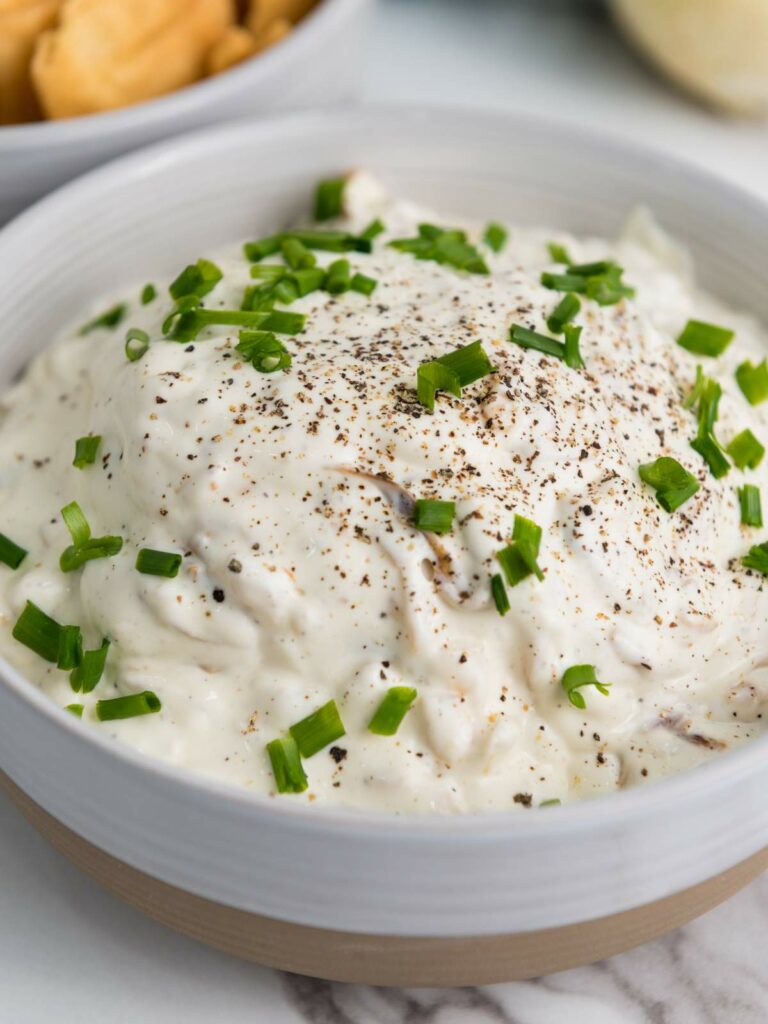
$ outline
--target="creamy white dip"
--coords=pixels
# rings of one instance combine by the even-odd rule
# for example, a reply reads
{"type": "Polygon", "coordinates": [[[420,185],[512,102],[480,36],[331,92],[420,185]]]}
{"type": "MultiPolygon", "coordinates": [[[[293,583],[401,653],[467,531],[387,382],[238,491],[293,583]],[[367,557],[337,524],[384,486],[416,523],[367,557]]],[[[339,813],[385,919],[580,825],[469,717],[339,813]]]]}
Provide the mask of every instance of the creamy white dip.
{"type": "MultiPolygon", "coordinates": [[[[289,306],[308,315],[303,334],[281,338],[294,359],[290,371],[260,374],[236,352],[237,328],[215,325],[188,345],[164,340],[161,325],[171,306],[165,281],[149,305],[139,304],[140,283],[94,306],[91,315],[118,300],[129,306],[121,325],[79,336],[76,324],[34,362],[0,405],[0,530],[30,552],[16,572],[0,565],[0,652],[60,706],[81,701],[87,724],[154,757],[269,795],[277,792],[265,744],[333,697],[347,734],[305,762],[309,789],[280,799],[402,812],[459,812],[527,807],[610,791],[687,769],[763,732],[768,716],[768,598],[763,577],[738,562],[763,533],[741,525],[736,487],[749,479],[768,500],[768,464],[716,480],[690,444],[696,416],[683,406],[699,362],[723,387],[716,435],[725,444],[746,427],[768,443],[768,406],[750,407],[733,378],[738,363],[762,360],[766,341],[758,325],[694,289],[684,256],[641,214],[619,242],[577,239],[549,230],[515,230],[500,255],[482,246],[482,225],[467,228],[491,269],[489,275],[469,274],[390,249],[387,240],[415,233],[418,222],[457,223],[391,198],[362,173],[347,183],[345,226],[358,233],[375,216],[387,226],[370,253],[343,254],[379,284],[373,294],[314,292],[289,306]],[[575,262],[614,258],[637,295],[610,306],[581,302],[583,371],[509,342],[512,322],[547,334],[545,320],[563,296],[540,285],[541,271],[556,270],[546,247],[552,239],[567,246],[575,262]],[[91,695],[73,695],[67,674],[12,639],[11,629],[29,599],[61,623],[79,623],[89,649],[112,639],[105,675],[91,695]],[[432,415],[415,398],[417,366],[479,338],[496,370],[455,397],[440,392],[432,415]],[[532,576],[507,591],[512,610],[500,618],[488,587],[517,513],[541,525],[543,583],[532,576]],[[122,552],[62,574],[58,557],[71,540],[58,510],[75,499],[94,531],[123,537],[122,552]],[[701,482],[698,493],[670,515],[638,476],[638,466],[663,455],[673,456],[701,482]],[[386,479],[416,497],[456,501],[454,529],[437,541],[414,528],[386,479]],[[693,357],[674,342],[690,317],[733,328],[737,338],[720,358],[693,357]],[[394,737],[373,736],[366,726],[389,686],[412,685],[419,695],[394,737]],[[153,690],[163,702],[160,713],[111,723],[95,719],[96,700],[153,690]],[[566,667],[592,663],[610,695],[584,688],[585,711],[570,704],[560,682],[566,667]],[[133,567],[140,546],[184,554],[175,580],[143,575],[133,567]],[[73,468],[74,440],[89,433],[103,437],[95,465],[73,468]],[[142,359],[130,363],[123,352],[127,327],[147,330],[152,342],[142,359]]],[[[224,274],[203,305],[237,309],[251,278],[239,246],[227,252],[189,254],[213,259],[224,274]]],[[[339,257],[320,252],[319,266],[339,257]]]]}

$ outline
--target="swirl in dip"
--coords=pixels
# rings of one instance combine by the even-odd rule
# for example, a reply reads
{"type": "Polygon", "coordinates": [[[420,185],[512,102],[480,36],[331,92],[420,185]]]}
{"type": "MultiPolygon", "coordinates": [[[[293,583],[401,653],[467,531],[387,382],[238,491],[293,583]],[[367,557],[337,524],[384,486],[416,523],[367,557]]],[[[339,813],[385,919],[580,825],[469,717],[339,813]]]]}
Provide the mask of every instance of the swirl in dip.
{"type": "Polygon", "coordinates": [[[131,287],[99,304],[84,334],[77,324],[36,360],[0,406],[0,521],[6,565],[0,565],[0,652],[59,705],[147,754],[264,794],[295,790],[288,799],[407,813],[518,809],[611,791],[685,770],[759,734],[768,722],[768,620],[760,532],[754,487],[768,497],[768,471],[758,443],[768,439],[761,368],[765,343],[758,325],[694,289],[685,258],[642,213],[616,243],[529,229],[447,231],[457,221],[391,198],[365,173],[321,191],[320,214],[338,215],[315,230],[337,232],[341,252],[317,248],[328,236],[290,235],[247,248],[212,254],[174,282],[131,287]],[[60,510],[74,501],[88,523],[70,536],[60,510]],[[570,320],[546,322],[571,292],[570,320]],[[270,307],[302,318],[267,320],[270,307]],[[288,731],[323,706],[322,715],[288,731]]]}

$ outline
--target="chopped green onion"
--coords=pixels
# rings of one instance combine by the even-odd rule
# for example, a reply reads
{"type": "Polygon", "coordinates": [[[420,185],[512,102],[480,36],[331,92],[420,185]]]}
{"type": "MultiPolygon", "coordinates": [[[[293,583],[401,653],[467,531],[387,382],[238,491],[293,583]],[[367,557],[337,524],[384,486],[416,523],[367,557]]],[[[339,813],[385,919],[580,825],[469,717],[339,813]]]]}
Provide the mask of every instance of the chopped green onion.
{"type": "Polygon", "coordinates": [[[746,556],[742,557],[741,562],[743,566],[754,570],[764,575],[768,576],[768,543],[761,544],[752,546],[746,556]]]}
{"type": "Polygon", "coordinates": [[[65,524],[71,535],[74,546],[80,545],[86,542],[91,536],[91,530],[88,522],[78,503],[74,501],[61,509],[61,514],[65,524]]]}
{"type": "Polygon", "coordinates": [[[149,334],[144,330],[137,328],[130,328],[126,334],[125,344],[124,348],[125,354],[129,361],[138,361],[145,354],[149,347],[150,341],[149,334]]]}
{"type": "Polygon", "coordinates": [[[363,295],[370,296],[376,288],[378,283],[375,279],[361,273],[355,273],[350,282],[350,289],[363,295]]]}
{"type": "Polygon", "coordinates": [[[372,247],[370,239],[353,235],[345,231],[320,230],[316,229],[295,229],[284,233],[282,237],[291,237],[299,239],[306,247],[315,250],[336,252],[355,251],[369,253],[372,247]]]}
{"type": "Polygon", "coordinates": [[[717,480],[728,474],[730,465],[713,433],[698,434],[690,443],[691,447],[702,457],[707,464],[712,474],[717,480]]]}
{"type": "Polygon", "coordinates": [[[580,352],[579,343],[583,327],[567,323],[563,325],[564,340],[565,339],[564,361],[569,368],[576,369],[580,369],[584,368],[584,363],[580,352]]]}
{"type": "Polygon", "coordinates": [[[304,314],[279,311],[247,311],[196,309],[192,311],[172,314],[166,321],[163,327],[167,337],[180,342],[193,341],[204,327],[211,325],[225,325],[274,331],[278,333],[296,334],[303,329],[306,318],[304,314]]]}
{"type": "Polygon", "coordinates": [[[249,242],[245,243],[243,248],[246,259],[252,262],[258,262],[266,257],[280,252],[282,237],[281,235],[273,235],[254,242],[249,242]]]}
{"type": "Polygon", "coordinates": [[[699,484],[695,477],[691,474],[674,458],[664,456],[658,458],[653,462],[641,465],[638,470],[641,480],[655,490],[657,500],[663,509],[669,513],[673,512],[698,491],[699,484]]]}
{"type": "MultiPolygon", "coordinates": [[[[246,287],[241,305],[241,310],[250,312],[272,310],[275,302],[280,296],[277,291],[286,279],[288,271],[284,267],[284,272],[279,280],[260,285],[255,285],[246,287]]],[[[288,297],[288,301],[293,301],[297,295],[293,294],[288,297]]],[[[281,293],[284,302],[286,297],[284,293],[281,293]]]]}
{"type": "Polygon", "coordinates": [[[126,309],[126,305],[121,303],[116,305],[89,321],[80,328],[79,333],[80,336],[86,335],[94,330],[101,328],[107,328],[111,329],[118,325],[125,315],[126,309]]]}
{"type": "Polygon", "coordinates": [[[32,602],[28,600],[12,631],[13,638],[27,647],[49,662],[56,663],[59,657],[61,626],[32,602]]]}
{"type": "Polygon", "coordinates": [[[415,503],[413,523],[415,527],[420,530],[441,534],[450,532],[455,514],[455,503],[451,501],[424,499],[417,499],[415,503]]]}
{"type": "Polygon", "coordinates": [[[580,709],[586,709],[585,699],[579,691],[583,686],[595,686],[598,691],[605,696],[609,696],[609,687],[613,684],[605,684],[598,681],[594,666],[590,665],[575,665],[567,669],[562,676],[561,684],[566,693],[571,704],[580,709]]]}
{"type": "Polygon", "coordinates": [[[697,406],[709,378],[705,377],[702,366],[697,364],[696,371],[696,376],[693,388],[683,402],[684,409],[691,409],[697,406]]]}
{"type": "Polygon", "coordinates": [[[138,551],[135,567],[140,573],[168,578],[175,578],[178,574],[182,559],[181,554],[159,551],[154,549],[142,548],[138,551]]]}
{"type": "Polygon", "coordinates": [[[390,247],[413,255],[416,259],[433,261],[442,265],[450,265],[456,269],[476,274],[489,274],[488,267],[475,247],[467,242],[465,232],[457,229],[444,229],[428,224],[421,224],[418,229],[419,233],[417,237],[396,239],[388,243],[390,247]]]}
{"type": "Polygon", "coordinates": [[[92,692],[101,679],[103,674],[111,641],[104,637],[100,648],[83,652],[80,661],[71,673],[70,678],[70,684],[73,691],[77,692],[88,693],[92,692]]]}
{"type": "Polygon", "coordinates": [[[581,303],[577,295],[573,293],[568,293],[562,299],[547,319],[547,328],[555,334],[562,333],[564,326],[577,315],[581,307],[581,303]]]}
{"type": "Polygon", "coordinates": [[[703,435],[713,432],[715,423],[718,417],[718,408],[722,393],[722,389],[718,382],[705,376],[699,386],[699,392],[697,402],[697,413],[699,433],[703,435]]]}
{"type": "Polygon", "coordinates": [[[689,407],[695,404],[697,408],[698,429],[696,437],[690,442],[695,451],[703,457],[715,478],[721,478],[729,472],[730,465],[714,433],[714,428],[718,415],[718,408],[722,393],[720,384],[702,373],[701,368],[697,367],[696,383],[685,404],[689,407]]]}
{"type": "Polygon", "coordinates": [[[765,454],[765,448],[749,429],[746,429],[733,438],[726,450],[733,460],[734,464],[741,470],[746,468],[755,469],[759,466],[765,454]]]}
{"type": "Polygon", "coordinates": [[[491,593],[498,613],[503,617],[510,609],[510,605],[504,581],[500,574],[494,574],[491,578],[491,593]]]}
{"type": "Polygon", "coordinates": [[[59,647],[57,659],[57,668],[69,671],[74,669],[81,663],[83,655],[82,635],[80,627],[75,625],[65,625],[60,627],[59,638],[59,647]]]}
{"type": "Polygon", "coordinates": [[[510,587],[514,587],[533,573],[542,582],[544,575],[537,562],[542,534],[541,528],[531,520],[515,514],[512,536],[512,543],[497,553],[496,557],[501,567],[507,583],[510,587]]]}
{"type": "Polygon", "coordinates": [[[561,800],[558,798],[552,798],[540,802],[539,807],[556,806],[561,805],[561,800]]]}
{"type": "Polygon", "coordinates": [[[73,704],[66,705],[64,709],[66,711],[78,718],[82,718],[84,710],[84,705],[77,703],[71,703],[73,704]]]}
{"type": "Polygon", "coordinates": [[[761,363],[754,365],[748,360],[739,365],[735,373],[737,383],[750,404],[757,405],[768,399],[768,362],[764,359],[761,363]]]}
{"type": "Polygon", "coordinates": [[[560,244],[555,242],[547,242],[547,248],[552,262],[568,265],[571,265],[571,258],[566,248],[560,244]]]}
{"type": "Polygon", "coordinates": [[[297,746],[302,758],[308,758],[346,734],[335,700],[330,700],[320,708],[297,723],[291,726],[289,731],[297,746]]]}
{"type": "Polygon", "coordinates": [[[314,267],[316,263],[316,258],[310,250],[299,240],[290,237],[283,240],[281,247],[282,254],[287,264],[294,270],[307,269],[314,267]]]}
{"type": "Polygon", "coordinates": [[[201,298],[210,292],[223,277],[222,271],[215,264],[208,260],[201,258],[194,264],[188,265],[169,286],[169,292],[174,301],[189,295],[194,295],[201,298]]]}
{"type": "Polygon", "coordinates": [[[293,274],[289,275],[288,279],[295,287],[297,291],[297,297],[302,297],[321,288],[325,280],[325,271],[320,268],[305,268],[294,272],[293,274]]]}
{"type": "Polygon", "coordinates": [[[541,276],[540,281],[543,286],[551,290],[566,292],[577,292],[584,293],[586,289],[586,279],[577,275],[571,274],[568,271],[560,273],[544,272],[541,276]]]}
{"type": "Polygon", "coordinates": [[[144,691],[140,693],[109,699],[99,700],[96,704],[96,716],[101,721],[107,721],[130,718],[159,712],[162,706],[160,700],[153,691],[144,691]]]}
{"type": "Polygon", "coordinates": [[[376,237],[385,231],[385,226],[379,218],[376,218],[364,229],[360,236],[363,240],[371,241],[376,237]]]}
{"type": "Polygon", "coordinates": [[[562,359],[565,357],[565,347],[562,342],[518,325],[511,325],[510,330],[510,341],[519,345],[524,348],[531,349],[562,359]]]}
{"type": "Polygon", "coordinates": [[[389,688],[370,721],[367,729],[372,733],[382,736],[390,736],[395,735],[407,712],[417,697],[417,689],[403,686],[389,688]]]}
{"type": "Polygon", "coordinates": [[[348,290],[350,286],[350,265],[348,260],[344,259],[340,259],[331,263],[327,271],[325,282],[325,290],[331,294],[340,294],[348,290]]]}
{"type": "Polygon", "coordinates": [[[346,178],[336,178],[320,181],[316,187],[315,196],[314,212],[315,220],[324,221],[341,215],[343,208],[343,200],[346,178]]]}
{"type": "Polygon", "coordinates": [[[761,496],[759,488],[752,484],[746,484],[738,489],[738,495],[740,503],[741,523],[743,525],[753,527],[762,527],[763,523],[761,507],[761,496]]]}
{"type": "Polygon", "coordinates": [[[490,222],[487,226],[484,233],[483,240],[488,247],[495,253],[500,253],[506,244],[508,237],[508,232],[506,228],[497,222],[490,222]]]}
{"type": "Polygon", "coordinates": [[[445,391],[457,398],[461,397],[461,387],[455,374],[449,369],[441,364],[437,359],[420,365],[417,371],[417,394],[419,402],[430,411],[434,411],[435,398],[438,391],[445,391]]]}
{"type": "Polygon", "coordinates": [[[60,567],[62,572],[69,572],[74,571],[89,561],[99,559],[112,557],[119,553],[123,545],[123,539],[118,536],[104,536],[97,538],[91,538],[80,544],[72,545],[66,548],[60,558],[60,567]]]}
{"type": "Polygon", "coordinates": [[[291,736],[276,739],[267,744],[267,749],[276,783],[279,793],[300,793],[306,790],[308,786],[308,780],[303,768],[297,744],[291,736]]]}
{"type": "Polygon", "coordinates": [[[95,435],[90,435],[76,440],[76,445],[75,456],[73,460],[73,466],[80,469],[95,462],[97,453],[102,440],[101,436],[95,435]]]}
{"type": "Polygon", "coordinates": [[[594,261],[594,262],[582,264],[575,264],[571,263],[568,268],[568,272],[581,277],[601,277],[606,275],[616,267],[614,263],[607,261],[594,261]]]}
{"type": "Polygon", "coordinates": [[[286,275],[287,271],[286,267],[281,264],[254,264],[250,269],[250,276],[255,279],[261,279],[274,284],[286,275]]]}
{"type": "Polygon", "coordinates": [[[544,272],[541,276],[541,284],[549,289],[583,294],[603,305],[615,304],[623,298],[634,296],[634,290],[622,281],[623,269],[617,264],[611,261],[600,261],[588,264],[576,265],[569,264],[566,272],[559,274],[544,272]]]}
{"type": "Polygon", "coordinates": [[[479,340],[419,366],[417,373],[417,391],[419,402],[433,412],[437,390],[447,391],[457,398],[461,397],[462,388],[495,371],[479,340]]]}
{"type": "Polygon", "coordinates": [[[734,337],[734,331],[704,322],[696,320],[689,320],[677,339],[677,344],[688,351],[695,354],[713,357],[719,356],[727,349],[734,337]]]}
{"type": "Polygon", "coordinates": [[[236,348],[254,367],[258,371],[264,373],[270,373],[290,368],[292,361],[291,355],[274,333],[267,331],[241,331],[239,335],[240,340],[236,348]]]}
{"type": "Polygon", "coordinates": [[[141,292],[140,300],[142,305],[146,305],[152,302],[158,294],[154,285],[149,283],[144,286],[141,292]]]}
{"type": "Polygon", "coordinates": [[[28,553],[27,551],[15,543],[5,535],[0,533],[0,562],[14,570],[19,567],[28,553]]]}

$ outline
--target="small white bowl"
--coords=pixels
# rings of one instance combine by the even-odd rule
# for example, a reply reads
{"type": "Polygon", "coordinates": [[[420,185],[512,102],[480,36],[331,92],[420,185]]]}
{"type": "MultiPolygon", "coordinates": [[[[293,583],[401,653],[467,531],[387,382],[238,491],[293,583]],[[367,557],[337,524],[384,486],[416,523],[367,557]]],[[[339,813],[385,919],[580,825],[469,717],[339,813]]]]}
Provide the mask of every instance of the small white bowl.
{"type": "Polygon", "coordinates": [[[51,189],[103,162],[135,148],[190,130],[233,119],[353,98],[357,83],[365,19],[373,0],[320,0],[316,8],[280,43],[235,68],[152,101],[101,114],[62,120],[0,127],[0,225],[51,189]]]}
{"type": "MultiPolygon", "coordinates": [[[[420,819],[349,813],[260,797],[152,761],[63,712],[7,665],[0,665],[0,770],[30,817],[54,842],[96,877],[162,920],[215,945],[280,967],[337,978],[391,984],[464,984],[537,974],[607,955],[668,929],[717,902],[768,864],[768,738],[727,754],[688,774],[593,801],[530,813],[420,819]]],[[[319,111],[200,132],[127,157],[62,188],[0,232],[0,387],[15,376],[61,325],[119,282],[148,279],[234,238],[264,234],[306,210],[314,180],[355,165],[371,168],[397,192],[459,214],[610,236],[638,200],[652,206],[665,226],[692,249],[703,284],[731,302],[768,319],[764,269],[768,264],[768,205],[684,164],[554,123],[465,111],[369,108],[347,111],[319,111]]]]}

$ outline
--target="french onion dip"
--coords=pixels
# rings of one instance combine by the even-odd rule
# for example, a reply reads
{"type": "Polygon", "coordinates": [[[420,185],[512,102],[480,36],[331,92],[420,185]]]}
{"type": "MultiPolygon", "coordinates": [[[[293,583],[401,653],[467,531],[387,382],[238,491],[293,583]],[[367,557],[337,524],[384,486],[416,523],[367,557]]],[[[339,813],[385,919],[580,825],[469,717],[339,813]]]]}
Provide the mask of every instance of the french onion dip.
{"type": "Polygon", "coordinates": [[[579,239],[555,231],[469,223],[392,198],[367,173],[318,186],[315,223],[219,252],[189,253],[193,263],[165,281],[139,282],[97,304],[40,355],[0,405],[0,653],[69,715],[153,757],[280,799],[405,813],[532,809],[659,779],[706,761],[764,732],[768,713],[768,556],[760,499],[768,500],[768,373],[761,327],[696,289],[684,255],[641,210],[618,241],[579,239]]]}

